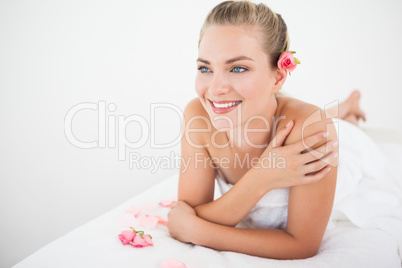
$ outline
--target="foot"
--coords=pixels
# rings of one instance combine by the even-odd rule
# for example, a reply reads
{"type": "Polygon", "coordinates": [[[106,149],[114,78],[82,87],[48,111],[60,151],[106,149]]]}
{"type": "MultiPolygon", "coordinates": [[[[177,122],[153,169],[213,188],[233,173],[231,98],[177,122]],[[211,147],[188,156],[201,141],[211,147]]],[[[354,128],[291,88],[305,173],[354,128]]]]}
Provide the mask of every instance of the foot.
{"type": "Polygon", "coordinates": [[[359,106],[360,98],[361,94],[358,90],[354,90],[349,96],[346,100],[336,106],[328,108],[326,111],[329,117],[339,118],[349,122],[357,126],[358,126],[359,119],[363,119],[363,121],[366,121],[366,116],[359,106]]]}
{"type": "Polygon", "coordinates": [[[346,116],[343,120],[348,121],[348,122],[357,126],[358,126],[358,121],[357,117],[356,117],[352,115],[350,115],[346,116]]]}
{"type": "Polygon", "coordinates": [[[358,90],[354,90],[350,95],[341,105],[344,105],[346,109],[346,117],[354,116],[358,122],[360,118],[364,120],[366,123],[366,114],[361,110],[359,105],[360,99],[360,93],[358,90]]]}
{"type": "Polygon", "coordinates": [[[360,109],[359,103],[361,95],[359,91],[358,90],[354,90],[350,95],[344,102],[340,104],[340,109],[342,109],[343,110],[341,119],[343,119],[355,125],[358,125],[359,119],[363,119],[363,121],[366,121],[366,116],[364,112],[360,109]]]}

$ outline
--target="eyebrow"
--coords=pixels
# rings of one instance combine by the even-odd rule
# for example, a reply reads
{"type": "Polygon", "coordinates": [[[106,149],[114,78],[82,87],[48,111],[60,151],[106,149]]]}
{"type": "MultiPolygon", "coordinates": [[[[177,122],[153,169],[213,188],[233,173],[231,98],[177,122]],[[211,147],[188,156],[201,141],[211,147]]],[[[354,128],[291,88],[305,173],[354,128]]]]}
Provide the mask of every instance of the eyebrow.
{"type": "MultiPolygon", "coordinates": [[[[224,63],[229,64],[230,64],[237,61],[243,60],[247,60],[254,61],[253,59],[246,56],[239,56],[228,60],[224,63]]],[[[210,64],[210,62],[204,59],[200,58],[199,58],[196,60],[202,62],[206,64],[210,64]]]]}

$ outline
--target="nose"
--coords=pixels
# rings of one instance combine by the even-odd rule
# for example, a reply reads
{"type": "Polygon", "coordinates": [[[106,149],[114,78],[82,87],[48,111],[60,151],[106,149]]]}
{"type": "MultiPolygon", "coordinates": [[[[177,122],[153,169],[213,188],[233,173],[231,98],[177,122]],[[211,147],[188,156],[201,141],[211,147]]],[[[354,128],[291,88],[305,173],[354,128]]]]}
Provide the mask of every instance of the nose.
{"type": "Polygon", "coordinates": [[[209,93],[213,96],[217,96],[227,94],[231,89],[230,85],[227,82],[223,74],[214,73],[209,89],[209,93]]]}

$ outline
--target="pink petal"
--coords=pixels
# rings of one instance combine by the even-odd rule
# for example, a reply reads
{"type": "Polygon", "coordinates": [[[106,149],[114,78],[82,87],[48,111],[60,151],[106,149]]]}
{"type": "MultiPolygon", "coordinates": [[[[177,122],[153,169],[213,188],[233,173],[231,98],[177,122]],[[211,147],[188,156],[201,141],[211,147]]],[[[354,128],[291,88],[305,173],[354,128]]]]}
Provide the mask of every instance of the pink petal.
{"type": "Polygon", "coordinates": [[[131,208],[125,211],[125,213],[134,215],[134,217],[138,217],[139,213],[140,215],[141,209],[141,208],[134,206],[131,207],[131,208]]]}
{"type": "Polygon", "coordinates": [[[165,207],[170,207],[172,202],[175,201],[179,200],[178,199],[177,197],[167,200],[164,200],[159,203],[160,206],[165,207]]]}
{"type": "Polygon", "coordinates": [[[141,238],[141,235],[137,234],[134,239],[130,244],[134,247],[138,247],[139,248],[149,246],[153,246],[153,243],[149,235],[143,235],[144,238],[141,238]]]}
{"type": "Polygon", "coordinates": [[[143,238],[142,239],[140,235],[136,235],[134,239],[130,244],[134,247],[142,247],[146,245],[147,245],[147,244],[143,238]]]}
{"type": "Polygon", "coordinates": [[[131,240],[127,240],[124,236],[125,235],[119,234],[118,237],[124,246],[125,245],[131,242],[129,241],[131,240]]]}
{"type": "Polygon", "coordinates": [[[149,202],[151,203],[146,203],[142,205],[144,211],[145,210],[147,211],[154,210],[159,207],[158,206],[158,205],[154,203],[149,202]]]}
{"type": "Polygon", "coordinates": [[[153,246],[153,242],[150,236],[148,235],[143,235],[145,241],[148,245],[153,246]]]}
{"type": "Polygon", "coordinates": [[[169,258],[160,264],[160,267],[163,268],[186,268],[186,265],[183,263],[179,261],[172,258],[169,258]]]}
{"type": "Polygon", "coordinates": [[[145,215],[140,218],[140,224],[146,228],[152,229],[155,228],[158,223],[159,219],[157,216],[155,216],[145,215]]]}
{"type": "Polygon", "coordinates": [[[135,218],[132,214],[126,214],[122,216],[121,216],[118,221],[120,225],[124,226],[125,227],[135,226],[137,224],[137,220],[135,218]]]}
{"type": "Polygon", "coordinates": [[[128,244],[132,241],[135,236],[135,232],[131,230],[126,230],[128,231],[123,231],[122,233],[118,235],[118,237],[122,243],[124,245],[128,244]]]}
{"type": "Polygon", "coordinates": [[[127,231],[123,231],[122,234],[127,240],[133,240],[133,239],[135,236],[136,235],[134,231],[132,230],[125,230],[127,231]]]}
{"type": "Polygon", "coordinates": [[[158,218],[158,224],[159,224],[167,226],[167,220],[166,220],[159,216],[154,216],[158,218]]]}

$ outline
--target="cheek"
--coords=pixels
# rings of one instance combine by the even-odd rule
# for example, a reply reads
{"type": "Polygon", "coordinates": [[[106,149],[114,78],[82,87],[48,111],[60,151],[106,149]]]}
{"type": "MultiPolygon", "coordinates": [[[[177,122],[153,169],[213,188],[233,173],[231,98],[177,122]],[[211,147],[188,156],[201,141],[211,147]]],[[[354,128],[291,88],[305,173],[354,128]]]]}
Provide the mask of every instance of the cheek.
{"type": "Polygon", "coordinates": [[[236,87],[235,85],[236,90],[241,96],[247,100],[247,99],[251,99],[260,98],[264,96],[265,96],[265,92],[267,91],[267,85],[265,81],[259,77],[253,76],[249,76],[251,77],[244,77],[243,79],[236,81],[236,87]]]}
{"type": "Polygon", "coordinates": [[[195,88],[197,95],[201,98],[203,98],[203,95],[207,92],[208,86],[208,84],[205,78],[200,76],[198,73],[195,80],[195,88]]]}
{"type": "Polygon", "coordinates": [[[206,111],[208,111],[208,107],[207,103],[205,99],[205,95],[208,89],[208,84],[205,78],[206,77],[201,77],[201,76],[197,74],[195,81],[195,90],[201,103],[206,111]]]}
{"type": "Polygon", "coordinates": [[[195,77],[195,90],[198,92],[196,93],[201,92],[204,90],[205,90],[207,82],[206,81],[205,77],[204,77],[198,73],[197,74],[195,77]]]}

